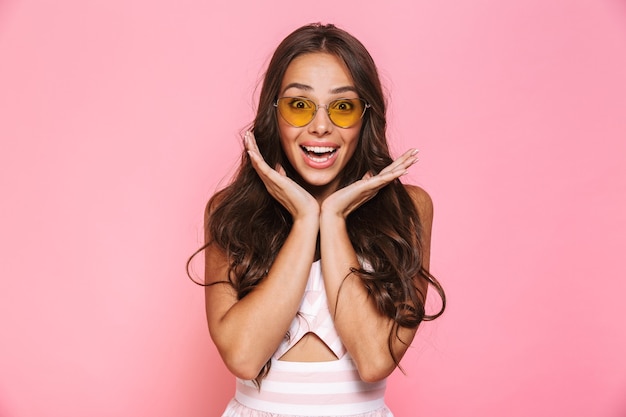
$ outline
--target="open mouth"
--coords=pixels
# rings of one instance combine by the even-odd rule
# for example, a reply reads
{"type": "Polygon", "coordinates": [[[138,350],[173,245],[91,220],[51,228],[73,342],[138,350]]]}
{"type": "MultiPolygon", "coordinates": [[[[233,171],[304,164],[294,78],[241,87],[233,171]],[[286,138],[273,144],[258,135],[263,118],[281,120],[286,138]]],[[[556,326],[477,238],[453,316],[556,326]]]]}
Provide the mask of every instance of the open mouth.
{"type": "Polygon", "coordinates": [[[319,163],[327,161],[337,152],[337,148],[324,146],[301,146],[301,148],[307,157],[312,160],[319,163]]]}

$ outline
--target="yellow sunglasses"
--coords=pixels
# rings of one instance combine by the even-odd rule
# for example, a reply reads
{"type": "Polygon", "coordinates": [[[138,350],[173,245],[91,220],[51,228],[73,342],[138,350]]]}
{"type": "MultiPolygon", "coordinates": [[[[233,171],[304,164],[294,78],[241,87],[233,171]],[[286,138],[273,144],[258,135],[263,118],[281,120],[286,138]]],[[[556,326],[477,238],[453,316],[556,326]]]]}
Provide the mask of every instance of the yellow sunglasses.
{"type": "Polygon", "coordinates": [[[325,108],[331,122],[335,125],[341,128],[348,128],[356,124],[363,116],[370,104],[366,103],[363,99],[357,98],[352,99],[342,98],[332,101],[326,105],[318,105],[311,100],[303,97],[280,97],[273,105],[278,108],[279,113],[286,122],[295,127],[302,127],[308,125],[314,118],[319,108],[325,108]]]}

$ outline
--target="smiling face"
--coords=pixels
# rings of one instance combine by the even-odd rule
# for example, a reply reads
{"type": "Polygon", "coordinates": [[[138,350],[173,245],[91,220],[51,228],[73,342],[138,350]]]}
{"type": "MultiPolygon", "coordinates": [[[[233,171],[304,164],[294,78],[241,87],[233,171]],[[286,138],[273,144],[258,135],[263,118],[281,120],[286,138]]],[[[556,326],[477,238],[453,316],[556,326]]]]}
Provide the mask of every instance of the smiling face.
{"type": "MultiPolygon", "coordinates": [[[[313,53],[299,56],[291,61],[282,80],[279,97],[300,97],[308,99],[317,104],[319,108],[312,121],[303,127],[296,127],[288,123],[282,116],[278,115],[278,123],[281,145],[290,163],[303,181],[302,185],[320,201],[337,189],[342,171],[354,153],[358,143],[362,122],[361,118],[352,127],[342,128],[335,125],[330,120],[325,106],[337,99],[359,99],[351,76],[345,64],[335,55],[324,53],[313,53]]],[[[302,103],[293,103],[294,106],[302,106],[302,103]]]]}

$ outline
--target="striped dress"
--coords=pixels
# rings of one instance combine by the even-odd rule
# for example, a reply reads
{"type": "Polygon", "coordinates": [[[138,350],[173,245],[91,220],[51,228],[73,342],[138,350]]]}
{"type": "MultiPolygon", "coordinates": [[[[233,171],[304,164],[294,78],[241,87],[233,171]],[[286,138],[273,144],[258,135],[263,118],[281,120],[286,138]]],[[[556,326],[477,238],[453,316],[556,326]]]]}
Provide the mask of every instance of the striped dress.
{"type": "Polygon", "coordinates": [[[222,417],[342,417],[346,416],[361,417],[394,417],[384,402],[386,380],[373,383],[362,382],[352,359],[346,351],[338,336],[329,311],[323,280],[320,261],[316,261],[312,266],[304,296],[298,314],[291,324],[288,335],[279,347],[273,357],[270,372],[262,381],[260,390],[252,382],[237,378],[235,396],[228,405],[222,417]],[[324,341],[339,359],[334,361],[322,362],[294,362],[277,360],[308,332],[313,332],[324,341]]]}

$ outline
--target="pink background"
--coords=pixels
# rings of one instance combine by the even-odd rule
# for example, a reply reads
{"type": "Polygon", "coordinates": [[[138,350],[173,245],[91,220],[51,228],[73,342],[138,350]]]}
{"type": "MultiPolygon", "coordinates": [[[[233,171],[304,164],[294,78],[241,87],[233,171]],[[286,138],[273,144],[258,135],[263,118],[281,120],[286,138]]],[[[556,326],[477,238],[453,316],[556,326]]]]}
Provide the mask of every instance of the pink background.
{"type": "Polygon", "coordinates": [[[233,392],[233,383],[210,342],[203,311],[203,291],[185,278],[184,261],[200,243],[204,202],[234,167],[239,150],[238,134],[252,118],[256,84],[275,45],[294,28],[311,21],[334,22],[362,39],[377,61],[390,96],[390,134],[395,155],[412,145],[419,147],[421,160],[408,178],[430,191],[436,205],[432,269],[448,290],[450,308],[442,319],[423,326],[404,363],[408,375],[396,372],[389,382],[388,401],[398,417],[531,416],[626,417],[626,105],[626,3],[617,0],[517,1],[486,0],[361,2],[320,0],[303,4],[285,0],[239,4],[225,1],[107,0],[26,1],[3,0],[0,9],[0,417],[217,416],[233,392]]]}

